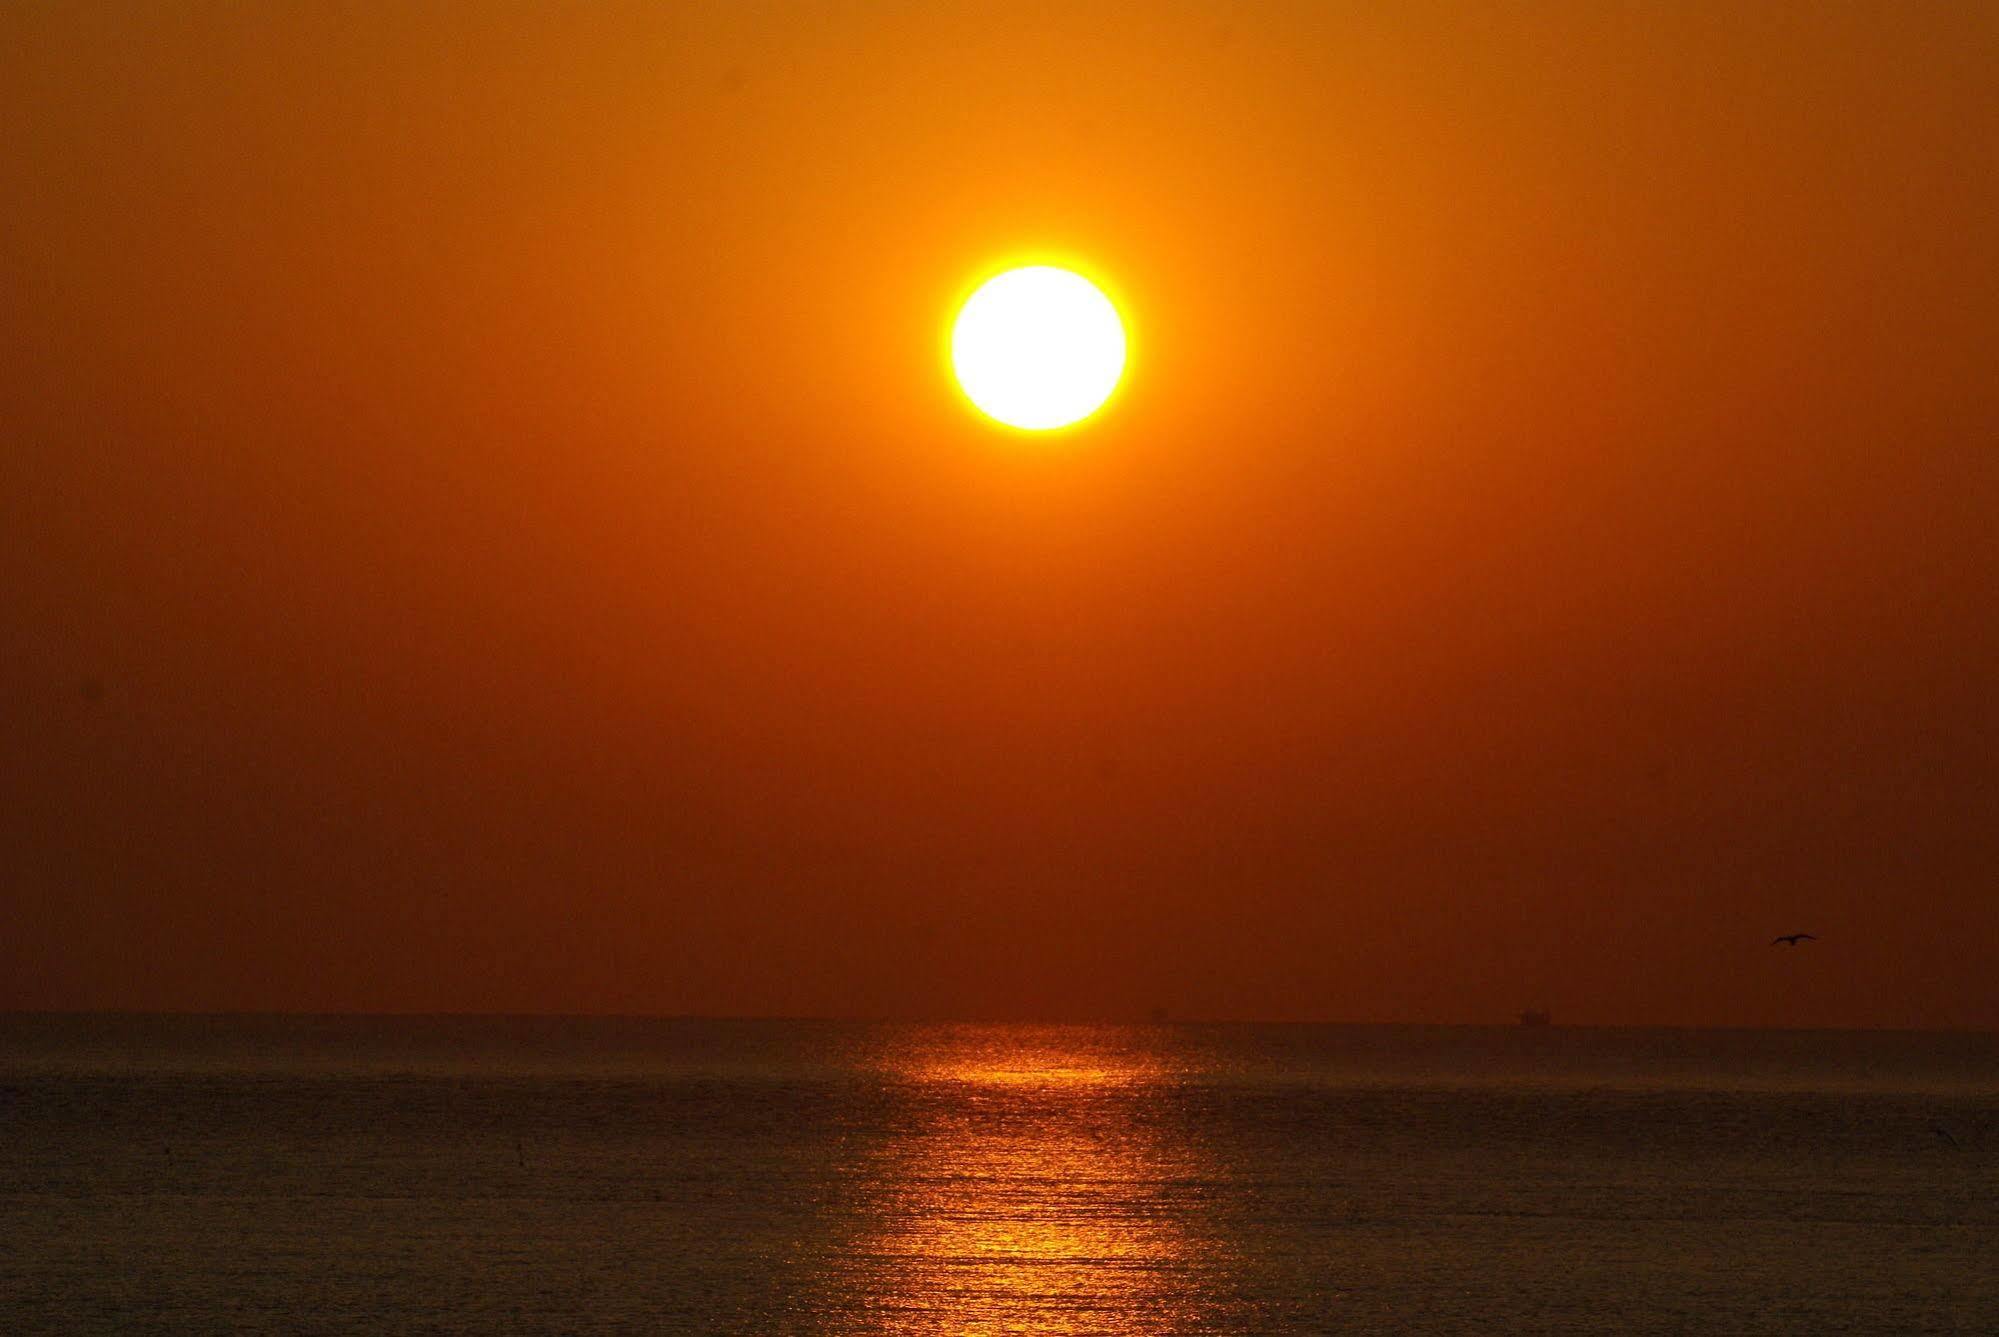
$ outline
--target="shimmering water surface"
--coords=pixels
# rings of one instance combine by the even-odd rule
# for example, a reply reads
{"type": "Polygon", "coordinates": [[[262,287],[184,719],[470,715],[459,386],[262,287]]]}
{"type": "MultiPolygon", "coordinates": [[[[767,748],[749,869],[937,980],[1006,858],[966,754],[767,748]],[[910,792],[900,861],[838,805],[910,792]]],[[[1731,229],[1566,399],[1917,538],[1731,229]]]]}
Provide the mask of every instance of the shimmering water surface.
{"type": "Polygon", "coordinates": [[[606,1020],[0,1017],[0,1331],[504,1331],[776,1334],[1630,1331],[1999,1331],[1999,1047],[1990,1036],[1233,1026],[1048,1027],[606,1020]]]}

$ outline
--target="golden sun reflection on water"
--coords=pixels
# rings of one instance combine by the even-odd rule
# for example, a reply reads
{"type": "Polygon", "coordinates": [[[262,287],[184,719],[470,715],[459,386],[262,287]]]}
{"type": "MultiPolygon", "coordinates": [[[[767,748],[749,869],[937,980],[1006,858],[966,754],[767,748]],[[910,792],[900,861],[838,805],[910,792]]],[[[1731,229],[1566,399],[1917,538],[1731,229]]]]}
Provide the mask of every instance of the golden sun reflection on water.
{"type": "Polygon", "coordinates": [[[940,1050],[884,1055],[894,1073],[908,1082],[916,1118],[875,1167],[885,1186],[871,1213],[874,1231],[858,1248],[869,1273],[867,1330],[900,1333],[1108,1333],[1200,1330],[1218,1303],[1225,1253],[1200,1236],[1207,1183],[1198,1148],[1148,1117],[1146,1095],[1168,1076],[1155,1054],[1105,1051],[1086,1032],[969,1033],[940,1050]]]}

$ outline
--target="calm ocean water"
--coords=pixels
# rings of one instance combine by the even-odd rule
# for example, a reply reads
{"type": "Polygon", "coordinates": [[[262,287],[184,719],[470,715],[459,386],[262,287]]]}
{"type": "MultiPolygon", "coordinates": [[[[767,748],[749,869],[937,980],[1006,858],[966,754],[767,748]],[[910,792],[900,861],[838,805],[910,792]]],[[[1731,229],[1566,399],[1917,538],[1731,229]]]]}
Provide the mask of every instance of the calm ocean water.
{"type": "Polygon", "coordinates": [[[1277,1026],[1060,1027],[624,1020],[37,1017],[0,1017],[0,1332],[384,1331],[736,1333],[1999,1332],[1999,1041],[1974,1035],[1277,1026]]]}

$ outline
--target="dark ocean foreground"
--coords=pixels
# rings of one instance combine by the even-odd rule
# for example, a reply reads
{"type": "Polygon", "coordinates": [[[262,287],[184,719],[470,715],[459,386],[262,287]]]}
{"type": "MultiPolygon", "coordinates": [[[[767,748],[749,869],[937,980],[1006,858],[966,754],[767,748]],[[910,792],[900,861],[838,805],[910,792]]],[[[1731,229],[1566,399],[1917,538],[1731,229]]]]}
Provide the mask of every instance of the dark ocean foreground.
{"type": "Polygon", "coordinates": [[[1981,1035],[1251,1026],[1042,1027],[612,1020],[0,1017],[0,1332],[396,1331],[742,1333],[1999,1332],[1999,1044],[1981,1035]]]}

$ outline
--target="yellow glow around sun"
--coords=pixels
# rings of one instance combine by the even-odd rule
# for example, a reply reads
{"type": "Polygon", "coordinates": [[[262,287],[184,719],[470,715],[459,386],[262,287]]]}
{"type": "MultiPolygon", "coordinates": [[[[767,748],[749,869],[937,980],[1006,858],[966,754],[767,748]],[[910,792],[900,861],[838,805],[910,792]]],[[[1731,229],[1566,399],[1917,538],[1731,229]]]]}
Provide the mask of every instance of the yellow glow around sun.
{"type": "Polygon", "coordinates": [[[1102,291],[1085,278],[1069,270],[1043,265],[1008,270],[981,284],[959,311],[951,334],[951,359],[958,382],[974,405],[997,421],[1023,430],[1042,431],[1072,425],[1098,410],[1115,390],[1126,364],[1126,336],[1118,312],[1102,291]]]}

